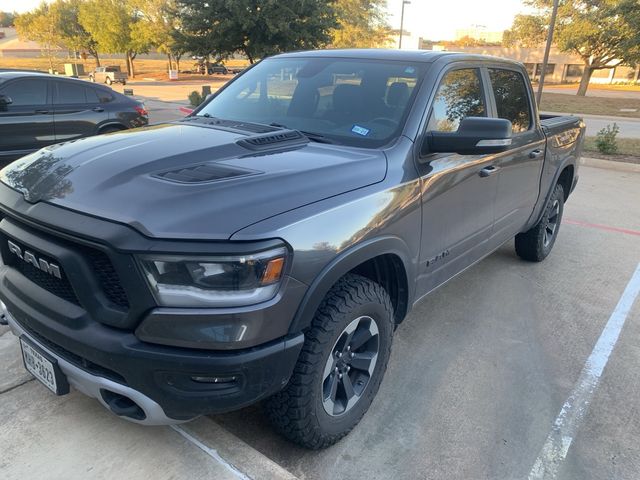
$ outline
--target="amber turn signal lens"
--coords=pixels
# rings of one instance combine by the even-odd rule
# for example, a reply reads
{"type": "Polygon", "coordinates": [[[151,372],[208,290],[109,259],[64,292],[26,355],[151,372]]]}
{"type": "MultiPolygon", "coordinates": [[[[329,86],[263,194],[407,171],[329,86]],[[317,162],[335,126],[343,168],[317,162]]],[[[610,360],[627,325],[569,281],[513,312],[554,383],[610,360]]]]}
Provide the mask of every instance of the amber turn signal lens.
{"type": "Polygon", "coordinates": [[[280,257],[269,260],[264,272],[261,283],[263,285],[274,283],[280,280],[284,264],[284,257],[280,257]]]}

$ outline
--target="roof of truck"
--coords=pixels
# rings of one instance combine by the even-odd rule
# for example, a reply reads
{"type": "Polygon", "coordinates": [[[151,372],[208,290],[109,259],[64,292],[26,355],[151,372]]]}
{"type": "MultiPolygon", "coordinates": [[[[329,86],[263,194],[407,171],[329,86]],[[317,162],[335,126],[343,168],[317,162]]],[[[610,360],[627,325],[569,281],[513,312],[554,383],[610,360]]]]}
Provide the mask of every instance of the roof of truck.
{"type": "Polygon", "coordinates": [[[519,63],[512,60],[491,56],[448,51],[414,50],[380,49],[329,49],[325,50],[314,50],[293,52],[276,55],[276,57],[282,58],[291,57],[313,57],[336,58],[350,58],[380,60],[392,60],[431,63],[442,57],[451,57],[452,60],[456,59],[481,60],[491,60],[512,63],[519,63]]]}

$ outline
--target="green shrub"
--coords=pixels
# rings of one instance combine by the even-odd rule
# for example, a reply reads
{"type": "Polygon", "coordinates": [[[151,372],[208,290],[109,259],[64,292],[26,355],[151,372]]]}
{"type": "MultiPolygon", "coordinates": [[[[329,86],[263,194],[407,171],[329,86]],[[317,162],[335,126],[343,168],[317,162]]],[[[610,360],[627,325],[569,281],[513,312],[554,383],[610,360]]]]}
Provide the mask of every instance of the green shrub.
{"type": "Polygon", "coordinates": [[[198,91],[194,91],[189,94],[188,99],[191,105],[191,106],[196,107],[200,105],[205,99],[198,91]]]}
{"type": "Polygon", "coordinates": [[[615,122],[613,126],[609,125],[599,131],[596,138],[596,146],[599,152],[603,154],[614,154],[618,151],[618,147],[617,143],[616,138],[619,132],[619,128],[615,122]]]}

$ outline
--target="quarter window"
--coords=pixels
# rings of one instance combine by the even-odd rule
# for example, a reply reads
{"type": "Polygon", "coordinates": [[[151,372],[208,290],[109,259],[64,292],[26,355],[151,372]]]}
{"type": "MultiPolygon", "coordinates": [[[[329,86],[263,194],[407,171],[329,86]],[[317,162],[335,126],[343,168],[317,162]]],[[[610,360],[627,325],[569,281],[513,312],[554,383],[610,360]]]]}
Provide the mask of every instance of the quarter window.
{"type": "Polygon", "coordinates": [[[8,107],[46,105],[47,101],[47,83],[45,80],[37,79],[21,79],[18,81],[14,82],[1,91],[1,93],[11,98],[12,102],[8,107]]]}
{"type": "Polygon", "coordinates": [[[466,117],[486,116],[486,110],[479,69],[460,69],[447,73],[437,90],[427,128],[431,131],[457,131],[461,120],[466,117]]]}
{"type": "Polygon", "coordinates": [[[493,93],[495,98],[498,117],[512,122],[513,133],[517,133],[525,131],[529,129],[531,125],[531,118],[528,91],[522,75],[516,71],[500,69],[489,69],[489,73],[492,85],[493,93]]]}

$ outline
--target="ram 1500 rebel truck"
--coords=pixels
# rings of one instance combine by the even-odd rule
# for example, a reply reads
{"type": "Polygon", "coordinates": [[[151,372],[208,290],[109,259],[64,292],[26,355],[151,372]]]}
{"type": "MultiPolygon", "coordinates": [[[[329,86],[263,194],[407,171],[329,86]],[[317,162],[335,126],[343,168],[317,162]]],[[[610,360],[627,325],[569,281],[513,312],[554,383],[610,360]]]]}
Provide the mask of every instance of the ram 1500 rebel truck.
{"type": "Polygon", "coordinates": [[[283,54],[263,60],[234,79],[184,119],[137,130],[88,138],[47,147],[11,164],[0,172],[0,248],[2,259],[0,290],[4,317],[20,340],[26,367],[53,392],[64,395],[71,386],[95,398],[119,417],[150,425],[184,422],[200,415],[234,410],[262,400],[275,428],[291,440],[312,449],[334,444],[357,424],[375,397],[388,364],[393,333],[419,299],[515,237],[515,252],[525,260],[538,262],[548,256],[557,238],[565,202],[576,184],[585,124],[577,117],[539,117],[524,66],[499,58],[442,52],[333,50],[283,54]]]}

